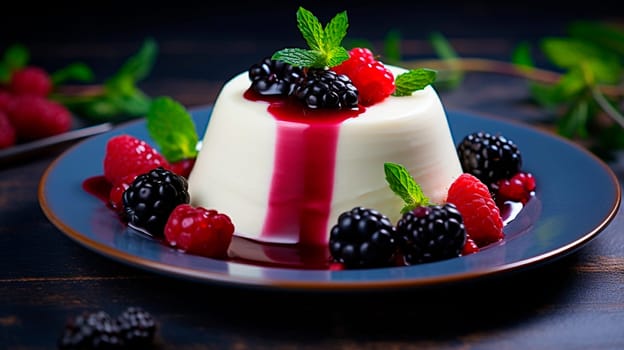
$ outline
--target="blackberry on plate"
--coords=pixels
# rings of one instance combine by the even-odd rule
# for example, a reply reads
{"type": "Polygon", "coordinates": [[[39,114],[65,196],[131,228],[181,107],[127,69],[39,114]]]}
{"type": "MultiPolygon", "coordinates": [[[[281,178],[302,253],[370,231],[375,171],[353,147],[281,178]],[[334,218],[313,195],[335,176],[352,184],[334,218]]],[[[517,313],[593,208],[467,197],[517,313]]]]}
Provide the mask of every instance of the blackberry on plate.
{"type": "Polygon", "coordinates": [[[85,312],[75,317],[67,322],[61,335],[58,340],[58,349],[64,350],[75,349],[121,349],[125,346],[121,334],[121,329],[117,321],[104,311],[98,311],[96,312],[85,312]]]}
{"type": "Polygon", "coordinates": [[[269,57],[265,57],[259,62],[251,66],[248,71],[248,75],[252,83],[251,88],[258,93],[262,95],[275,95],[288,96],[293,90],[295,85],[304,74],[303,69],[278,60],[273,60],[269,57]]]}
{"type": "Polygon", "coordinates": [[[349,268],[360,268],[388,266],[393,265],[396,248],[394,236],[394,228],[390,220],[376,210],[360,207],[356,207],[351,210],[341,214],[330,232],[329,249],[334,261],[342,263],[349,268]]]}
{"type": "Polygon", "coordinates": [[[411,265],[442,260],[459,256],[462,251],[466,238],[466,233],[461,214],[452,202],[441,205],[420,206],[411,211],[404,213],[397,223],[396,232],[399,248],[403,255],[406,264],[411,265]]]}
{"type": "Polygon", "coordinates": [[[307,74],[300,83],[295,88],[292,95],[304,102],[307,107],[313,109],[323,108],[336,109],[354,109],[358,107],[358,91],[349,78],[343,74],[338,74],[333,70],[310,69],[307,74]]]}
{"type": "Polygon", "coordinates": [[[140,307],[130,306],[120,314],[117,319],[121,331],[121,335],[126,345],[134,348],[139,347],[146,346],[152,343],[157,326],[155,321],[151,314],[140,307]]]}
{"type": "Polygon", "coordinates": [[[490,188],[499,180],[509,178],[520,171],[522,166],[522,156],[516,144],[511,140],[499,134],[492,134],[482,131],[467,134],[457,147],[457,150],[463,171],[472,174],[480,180],[490,188]]]}
{"type": "Polygon", "coordinates": [[[165,225],[171,212],[180,204],[185,204],[190,202],[190,198],[187,181],[184,177],[162,167],[157,167],[149,172],[139,175],[133,182],[124,192],[122,197],[124,213],[129,225],[139,230],[147,233],[153,236],[162,237],[165,225]]]}

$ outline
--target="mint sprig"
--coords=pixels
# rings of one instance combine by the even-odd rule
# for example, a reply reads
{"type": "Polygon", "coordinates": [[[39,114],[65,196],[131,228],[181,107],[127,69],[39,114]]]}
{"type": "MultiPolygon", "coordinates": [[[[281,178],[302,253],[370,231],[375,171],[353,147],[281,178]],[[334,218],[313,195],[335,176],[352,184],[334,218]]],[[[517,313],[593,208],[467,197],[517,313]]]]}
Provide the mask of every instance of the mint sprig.
{"type": "Polygon", "coordinates": [[[401,214],[405,213],[419,206],[425,206],[429,204],[429,199],[424,194],[421,188],[403,165],[395,163],[388,162],[384,164],[384,170],[388,184],[391,190],[404,201],[405,205],[401,210],[401,214]]]}
{"type": "Polygon", "coordinates": [[[294,66],[312,68],[320,68],[333,67],[338,65],[349,58],[349,53],[341,44],[346,34],[348,26],[348,19],[346,11],[341,12],[331,19],[324,28],[318,18],[309,11],[300,6],[296,14],[298,27],[304,39],[309,47],[309,49],[295,48],[287,48],[277,51],[272,55],[272,59],[283,61],[294,66]]]}
{"type": "Polygon", "coordinates": [[[157,97],[152,100],[146,118],[146,123],[149,134],[158,146],[161,153],[169,162],[174,162],[185,159],[194,158],[197,154],[198,137],[193,119],[183,105],[169,97],[157,97]]]}
{"type": "Polygon", "coordinates": [[[436,81],[437,71],[425,68],[421,68],[417,69],[412,69],[407,72],[398,75],[395,79],[395,91],[391,94],[394,96],[409,96],[415,91],[424,89],[428,85],[429,85],[436,81]]]}

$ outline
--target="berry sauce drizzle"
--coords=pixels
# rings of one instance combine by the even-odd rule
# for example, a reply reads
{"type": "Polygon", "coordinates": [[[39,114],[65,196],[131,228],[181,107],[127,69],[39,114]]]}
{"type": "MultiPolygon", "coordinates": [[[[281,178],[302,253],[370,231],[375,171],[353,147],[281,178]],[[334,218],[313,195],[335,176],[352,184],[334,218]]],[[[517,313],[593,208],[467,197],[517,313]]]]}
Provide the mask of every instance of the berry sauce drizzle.
{"type": "Polygon", "coordinates": [[[262,239],[290,235],[294,232],[299,232],[298,244],[318,246],[326,245],[328,222],[333,191],[336,154],[340,125],[344,120],[355,117],[365,111],[364,107],[352,110],[312,110],[305,108],[299,101],[260,95],[248,89],[243,96],[250,101],[264,101],[268,103],[267,110],[277,121],[274,169],[268,202],[268,209],[262,233],[262,239]]]}

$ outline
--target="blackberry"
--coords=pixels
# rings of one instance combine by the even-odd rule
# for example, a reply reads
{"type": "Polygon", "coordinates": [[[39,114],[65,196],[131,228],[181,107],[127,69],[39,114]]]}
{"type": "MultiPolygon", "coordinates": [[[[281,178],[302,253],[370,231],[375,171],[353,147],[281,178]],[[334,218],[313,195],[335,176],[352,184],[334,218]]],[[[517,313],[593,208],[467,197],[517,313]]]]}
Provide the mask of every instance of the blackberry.
{"type": "Polygon", "coordinates": [[[118,322],[103,311],[86,312],[75,317],[67,322],[61,336],[58,340],[58,349],[67,350],[72,349],[121,349],[125,346],[121,334],[121,329],[118,322]]]}
{"type": "Polygon", "coordinates": [[[329,249],[334,261],[342,263],[348,268],[357,268],[389,266],[393,264],[396,247],[394,236],[394,227],[388,218],[375,210],[361,207],[356,207],[351,210],[343,213],[339,217],[337,223],[331,228],[329,243],[329,249]]]}
{"type": "Polygon", "coordinates": [[[442,260],[459,256],[462,251],[466,238],[466,233],[461,214],[451,202],[444,205],[421,206],[404,214],[397,223],[396,232],[398,244],[406,264],[411,265],[442,260]]]}
{"type": "Polygon", "coordinates": [[[156,329],[156,322],[150,313],[139,307],[129,307],[118,316],[117,320],[119,323],[122,337],[126,345],[133,348],[142,347],[146,347],[152,343],[156,329]]]}
{"type": "Polygon", "coordinates": [[[273,60],[269,57],[265,57],[259,62],[251,66],[248,71],[248,75],[251,82],[251,89],[262,95],[277,95],[288,96],[293,90],[295,85],[304,74],[303,69],[289,64],[282,61],[273,60]]]}
{"type": "Polygon", "coordinates": [[[188,190],[188,184],[185,178],[173,172],[162,167],[157,167],[149,172],[139,175],[133,182],[124,192],[122,197],[124,213],[129,225],[137,229],[153,236],[160,237],[164,235],[163,231],[169,216],[178,204],[186,204],[190,202],[190,196],[188,190]]]}
{"type": "Polygon", "coordinates": [[[457,147],[457,150],[463,171],[472,174],[484,183],[492,190],[492,186],[499,180],[509,178],[520,171],[522,166],[522,156],[516,144],[512,141],[499,134],[492,134],[482,131],[467,134],[457,147]]]}
{"type": "Polygon", "coordinates": [[[303,79],[295,88],[292,94],[298,99],[304,102],[307,107],[313,109],[323,108],[340,109],[356,109],[358,106],[358,90],[353,84],[349,77],[343,74],[338,74],[331,70],[326,70],[314,69],[309,71],[303,79]]]}

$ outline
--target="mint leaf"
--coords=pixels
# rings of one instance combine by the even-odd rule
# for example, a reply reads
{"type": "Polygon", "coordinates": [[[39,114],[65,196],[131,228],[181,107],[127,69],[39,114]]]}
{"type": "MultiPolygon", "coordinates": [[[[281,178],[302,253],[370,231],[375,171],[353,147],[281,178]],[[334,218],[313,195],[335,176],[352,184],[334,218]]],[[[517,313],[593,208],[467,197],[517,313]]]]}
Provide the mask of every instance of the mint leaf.
{"type": "Polygon", "coordinates": [[[10,79],[12,72],[27,65],[30,58],[30,54],[27,48],[20,44],[13,44],[6,49],[0,62],[0,83],[8,83],[10,79]]]}
{"type": "Polygon", "coordinates": [[[141,47],[137,53],[127,59],[115,75],[118,76],[126,76],[130,77],[135,81],[140,81],[147,77],[150,73],[155,62],[155,59],[158,51],[158,47],[155,40],[151,38],[147,38],[143,43],[141,47]]]}
{"type": "Polygon", "coordinates": [[[325,34],[321,24],[317,17],[315,16],[309,11],[300,6],[296,14],[298,27],[304,39],[310,48],[313,50],[321,51],[323,47],[323,42],[325,34]]]}
{"type": "Polygon", "coordinates": [[[188,158],[194,158],[197,154],[196,147],[198,143],[198,137],[193,120],[183,105],[169,97],[164,96],[153,99],[149,108],[146,119],[147,127],[150,136],[157,144],[161,153],[168,161],[173,162],[188,158]]]}
{"type": "Polygon", "coordinates": [[[85,82],[91,82],[94,78],[94,74],[91,68],[86,65],[87,64],[76,62],[78,63],[73,63],[52,73],[51,78],[54,85],[58,85],[70,80],[85,82]]]}
{"type": "Polygon", "coordinates": [[[323,51],[329,52],[336,48],[341,46],[342,41],[345,37],[347,32],[348,24],[348,20],[347,15],[345,11],[343,11],[330,20],[330,21],[326,26],[324,30],[323,41],[323,51]]]}
{"type": "Polygon", "coordinates": [[[303,7],[299,7],[297,14],[297,21],[298,27],[302,35],[310,49],[302,49],[288,48],[280,50],[272,55],[272,59],[283,61],[292,65],[307,68],[321,68],[332,67],[338,65],[349,58],[348,51],[340,45],[346,34],[348,23],[346,12],[342,12],[338,14],[323,28],[317,17],[303,7]]]}
{"type": "Polygon", "coordinates": [[[272,56],[272,60],[279,60],[287,63],[294,66],[303,67],[311,67],[319,65],[324,65],[324,58],[322,54],[318,51],[301,49],[297,48],[288,48],[277,51],[272,56]]]}
{"type": "Polygon", "coordinates": [[[419,69],[413,69],[407,72],[398,75],[395,79],[395,90],[392,95],[395,96],[409,96],[415,91],[423,89],[428,85],[432,84],[436,80],[437,71],[420,67],[419,69]]]}
{"type": "Polygon", "coordinates": [[[402,214],[411,210],[419,206],[424,206],[429,204],[429,199],[425,196],[420,187],[415,181],[406,168],[400,164],[387,162],[388,163],[384,163],[384,170],[390,189],[404,201],[405,205],[401,211],[402,214]]]}

